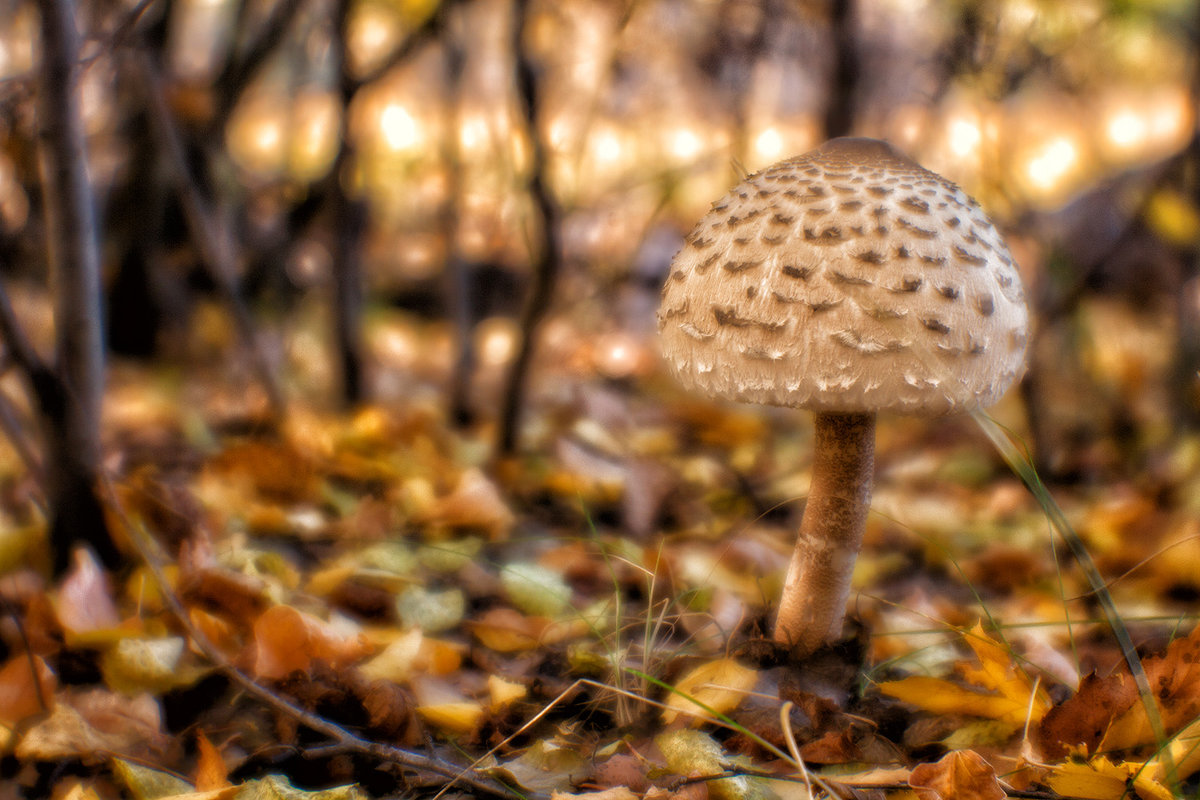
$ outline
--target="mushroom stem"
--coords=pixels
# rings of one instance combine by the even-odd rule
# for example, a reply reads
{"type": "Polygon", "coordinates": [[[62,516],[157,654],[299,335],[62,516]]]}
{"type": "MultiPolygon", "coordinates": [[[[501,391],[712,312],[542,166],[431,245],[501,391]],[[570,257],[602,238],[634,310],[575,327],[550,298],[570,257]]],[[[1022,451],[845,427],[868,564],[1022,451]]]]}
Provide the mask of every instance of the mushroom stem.
{"type": "Polygon", "coordinates": [[[805,655],[840,636],[852,572],[861,543],[872,490],[875,418],[873,413],[829,413],[815,413],[815,439],[811,486],[796,545],[787,575],[774,631],[774,641],[790,647],[795,655],[805,655]]]}

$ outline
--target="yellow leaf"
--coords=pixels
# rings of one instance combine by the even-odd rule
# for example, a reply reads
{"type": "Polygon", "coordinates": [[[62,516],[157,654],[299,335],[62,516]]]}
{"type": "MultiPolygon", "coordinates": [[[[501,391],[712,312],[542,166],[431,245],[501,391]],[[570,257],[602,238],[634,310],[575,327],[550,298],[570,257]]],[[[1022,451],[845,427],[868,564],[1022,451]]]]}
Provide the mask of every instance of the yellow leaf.
{"type": "Polygon", "coordinates": [[[161,693],[173,689],[193,685],[212,670],[199,665],[190,665],[183,663],[186,643],[183,637],[172,637],[154,638],[125,638],[118,642],[105,653],[101,660],[101,667],[106,683],[113,689],[128,694],[136,694],[142,691],[161,693]]]}
{"type": "Polygon", "coordinates": [[[1017,727],[1040,721],[1053,705],[1045,691],[1033,685],[1025,673],[1017,669],[1008,650],[985,634],[978,623],[965,637],[979,661],[980,668],[966,667],[962,670],[965,678],[980,689],[969,688],[948,680],[917,676],[880,684],[881,691],[925,710],[937,713],[956,713],[998,720],[1017,727]]]}
{"type": "Polygon", "coordinates": [[[968,671],[976,677],[976,682],[985,688],[993,690],[1026,709],[1025,713],[1032,722],[1038,722],[1053,707],[1049,697],[1044,690],[1034,688],[1027,675],[1016,667],[1011,652],[986,635],[981,624],[977,623],[965,639],[982,665],[982,672],[968,671]]]}
{"type": "Polygon", "coordinates": [[[446,732],[464,734],[474,731],[482,717],[484,710],[479,703],[471,701],[461,701],[422,706],[418,706],[416,710],[425,721],[437,728],[446,732]]]}
{"type": "Polygon", "coordinates": [[[711,708],[713,712],[722,714],[734,709],[757,682],[758,673],[754,670],[743,666],[732,658],[724,658],[698,666],[675,684],[676,691],[668,696],[662,715],[664,722],[671,723],[682,713],[694,717],[693,724],[699,724],[712,715],[703,707],[711,708]]]}
{"type": "Polygon", "coordinates": [[[1024,724],[1027,708],[1015,705],[1007,698],[966,688],[948,680],[919,676],[914,676],[897,681],[885,682],[879,686],[881,692],[930,712],[940,714],[963,714],[1010,722],[1015,728],[1024,724]]]}
{"type": "Polygon", "coordinates": [[[1146,776],[1160,782],[1165,782],[1167,774],[1167,764],[1173,764],[1176,778],[1182,781],[1200,770],[1200,719],[1189,725],[1172,737],[1168,747],[1170,758],[1169,762],[1161,754],[1147,763],[1146,776]]]}
{"type": "Polygon", "coordinates": [[[169,773],[147,767],[118,758],[112,761],[111,766],[113,773],[124,785],[135,800],[149,800],[195,792],[194,786],[169,773]]]}
{"type": "Polygon", "coordinates": [[[1172,800],[1173,796],[1168,789],[1154,781],[1140,763],[1126,762],[1115,764],[1103,757],[1098,757],[1085,764],[1070,761],[1055,767],[1046,779],[1046,784],[1058,794],[1092,800],[1122,800],[1131,796],[1130,789],[1142,800],[1172,800]]]}
{"type": "Polygon", "coordinates": [[[497,709],[502,708],[526,696],[528,691],[524,685],[506,680],[494,674],[489,676],[487,682],[492,708],[497,709]]]}

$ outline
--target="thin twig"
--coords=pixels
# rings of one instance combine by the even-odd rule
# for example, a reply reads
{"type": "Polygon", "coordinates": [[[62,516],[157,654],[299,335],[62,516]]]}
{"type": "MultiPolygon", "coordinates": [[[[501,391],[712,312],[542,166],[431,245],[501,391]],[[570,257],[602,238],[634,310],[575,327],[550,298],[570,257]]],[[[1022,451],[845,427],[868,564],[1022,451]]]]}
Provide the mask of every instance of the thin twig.
{"type": "Polygon", "coordinates": [[[419,27],[411,32],[385,59],[365,74],[353,77],[353,91],[376,81],[392,69],[405,62],[424,45],[436,39],[441,27],[440,17],[445,18],[453,6],[461,4],[464,0],[445,0],[434,14],[425,19],[419,27]]]}
{"type": "Polygon", "coordinates": [[[0,593],[0,602],[3,606],[5,611],[11,618],[22,643],[31,675],[37,701],[42,711],[49,711],[49,706],[38,667],[38,658],[34,652],[19,613],[7,597],[0,593]]]}
{"type": "Polygon", "coordinates": [[[7,357],[29,376],[50,370],[48,366],[33,346],[16,316],[8,292],[0,282],[0,336],[7,345],[7,357]]]}
{"type": "Polygon", "coordinates": [[[214,83],[218,89],[218,107],[210,127],[215,131],[221,131],[244,89],[282,42],[292,23],[308,0],[280,0],[274,6],[269,16],[261,25],[257,36],[246,48],[243,55],[230,59],[214,83]]]}
{"type": "Polygon", "coordinates": [[[30,444],[25,430],[12,403],[4,393],[0,391],[0,427],[21,460],[43,496],[47,494],[46,476],[41,461],[30,444]]]}
{"type": "Polygon", "coordinates": [[[142,525],[134,525],[110,481],[104,477],[103,481],[110,507],[127,531],[130,539],[158,585],[165,604],[191,642],[222,673],[253,697],[303,725],[354,751],[413,770],[429,772],[450,779],[450,785],[460,783],[487,796],[509,799],[520,796],[502,785],[475,774],[469,768],[465,770],[424,755],[360,737],[331,721],[297,705],[262,685],[233,665],[192,622],[164,573],[161,555],[156,552],[150,536],[142,525]]]}

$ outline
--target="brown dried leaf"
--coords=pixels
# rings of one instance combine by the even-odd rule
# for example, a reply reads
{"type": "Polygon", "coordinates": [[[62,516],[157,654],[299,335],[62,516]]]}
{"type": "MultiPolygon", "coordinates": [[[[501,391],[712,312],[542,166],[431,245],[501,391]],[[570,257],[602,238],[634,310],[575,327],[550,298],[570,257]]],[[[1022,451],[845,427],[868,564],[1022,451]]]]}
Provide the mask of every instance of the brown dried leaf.
{"type": "Polygon", "coordinates": [[[935,764],[923,763],[913,769],[908,781],[920,800],[1004,800],[1006,794],[990,764],[972,750],[950,752],[935,764]]]}
{"type": "MultiPolygon", "coordinates": [[[[1178,731],[1200,714],[1200,625],[1187,637],[1174,640],[1163,656],[1146,659],[1143,664],[1150,686],[1151,695],[1157,699],[1162,715],[1163,726],[1168,734],[1178,731]]],[[[1156,739],[1143,703],[1139,701],[1133,703],[1111,722],[1099,746],[1105,750],[1118,750],[1153,744],[1156,739]]]]}
{"type": "Polygon", "coordinates": [[[638,792],[643,792],[651,786],[647,774],[648,767],[645,762],[633,755],[618,753],[595,767],[591,782],[602,788],[617,787],[627,787],[638,792]]]}
{"type": "Polygon", "coordinates": [[[1100,678],[1093,673],[1084,677],[1077,692],[1066,700],[1049,711],[1039,726],[1042,747],[1048,758],[1057,759],[1065,756],[1072,747],[1084,747],[1089,754],[1096,752],[1113,719],[1137,701],[1137,690],[1129,674],[1115,674],[1100,678]]]}
{"type": "Polygon", "coordinates": [[[311,499],[317,491],[318,481],[313,461],[287,442],[247,441],[228,445],[209,462],[208,469],[230,482],[244,482],[262,497],[282,502],[296,502],[311,499]]]}

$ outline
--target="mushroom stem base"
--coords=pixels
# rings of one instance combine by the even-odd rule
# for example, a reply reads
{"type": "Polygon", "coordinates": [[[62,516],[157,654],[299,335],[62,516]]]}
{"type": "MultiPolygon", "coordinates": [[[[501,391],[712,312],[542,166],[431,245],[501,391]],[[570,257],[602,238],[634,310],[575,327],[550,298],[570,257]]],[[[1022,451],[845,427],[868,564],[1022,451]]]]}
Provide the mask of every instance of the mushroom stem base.
{"type": "Polygon", "coordinates": [[[875,415],[867,413],[844,414],[816,413],[812,482],[797,541],[785,582],[774,632],[775,641],[789,647],[795,655],[804,656],[840,636],[852,572],[860,548],[870,501],[873,477],[875,415]]]}

